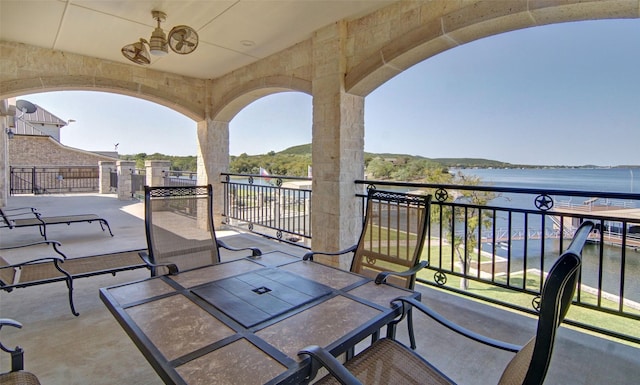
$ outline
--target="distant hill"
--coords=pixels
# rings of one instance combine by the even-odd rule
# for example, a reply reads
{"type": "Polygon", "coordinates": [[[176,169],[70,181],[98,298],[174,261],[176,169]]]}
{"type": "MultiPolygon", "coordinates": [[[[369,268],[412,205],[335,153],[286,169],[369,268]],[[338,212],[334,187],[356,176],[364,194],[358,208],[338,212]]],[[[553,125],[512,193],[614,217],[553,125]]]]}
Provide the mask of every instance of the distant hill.
{"type": "Polygon", "coordinates": [[[454,168],[473,167],[488,168],[486,167],[500,168],[504,168],[515,167],[517,166],[509,163],[492,160],[485,159],[481,158],[434,158],[430,159],[446,167],[454,168]]]}
{"type": "Polygon", "coordinates": [[[309,144],[306,144],[290,147],[282,151],[278,152],[278,154],[289,155],[311,155],[312,151],[312,146],[309,142],[309,144]]]}
{"type": "MultiPolygon", "coordinates": [[[[421,156],[404,154],[386,153],[371,153],[365,152],[365,158],[369,159],[379,157],[385,159],[401,158],[410,159],[419,159],[424,160],[431,164],[449,168],[469,168],[471,167],[486,168],[490,167],[497,168],[522,167],[504,162],[479,158],[428,158],[421,156]]],[[[311,143],[290,147],[276,154],[289,155],[311,155],[312,149],[311,143]]]]}

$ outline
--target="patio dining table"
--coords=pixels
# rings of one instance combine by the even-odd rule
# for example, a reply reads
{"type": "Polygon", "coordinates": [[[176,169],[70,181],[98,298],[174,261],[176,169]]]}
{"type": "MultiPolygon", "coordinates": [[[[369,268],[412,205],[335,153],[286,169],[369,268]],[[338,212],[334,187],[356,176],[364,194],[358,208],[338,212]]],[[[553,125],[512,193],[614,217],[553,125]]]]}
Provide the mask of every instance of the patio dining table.
{"type": "Polygon", "coordinates": [[[384,284],[376,284],[372,279],[281,252],[271,252],[256,258],[251,257],[185,271],[173,276],[162,276],[100,289],[100,297],[164,382],[168,384],[297,384],[303,382],[310,370],[310,362],[297,356],[298,351],[310,345],[320,345],[338,357],[400,315],[400,309],[391,306],[389,301],[399,296],[410,296],[420,299],[419,293],[384,284]]]}

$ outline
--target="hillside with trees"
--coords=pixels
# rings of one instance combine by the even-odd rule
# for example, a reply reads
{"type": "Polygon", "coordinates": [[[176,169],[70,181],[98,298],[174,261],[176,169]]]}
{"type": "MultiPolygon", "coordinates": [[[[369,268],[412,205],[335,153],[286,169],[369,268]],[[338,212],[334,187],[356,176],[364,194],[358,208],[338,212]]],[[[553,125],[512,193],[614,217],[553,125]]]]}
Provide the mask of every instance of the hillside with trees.
{"type": "MultiPolygon", "coordinates": [[[[516,167],[512,164],[490,160],[471,158],[442,158],[434,159],[418,156],[404,154],[382,153],[364,153],[365,166],[365,172],[368,178],[382,180],[413,181],[419,181],[432,178],[438,174],[448,174],[449,168],[456,168],[475,167],[482,168],[491,167],[495,168],[516,167]]],[[[311,164],[311,144],[305,144],[291,147],[279,152],[271,151],[266,154],[256,155],[243,154],[230,157],[230,172],[242,174],[260,174],[260,167],[275,175],[298,176],[307,176],[308,168],[311,164]]],[[[145,152],[133,155],[120,155],[121,160],[135,160],[137,168],[144,168],[144,160],[171,160],[171,170],[178,171],[196,171],[196,156],[171,156],[155,153],[148,156],[145,152]]]]}

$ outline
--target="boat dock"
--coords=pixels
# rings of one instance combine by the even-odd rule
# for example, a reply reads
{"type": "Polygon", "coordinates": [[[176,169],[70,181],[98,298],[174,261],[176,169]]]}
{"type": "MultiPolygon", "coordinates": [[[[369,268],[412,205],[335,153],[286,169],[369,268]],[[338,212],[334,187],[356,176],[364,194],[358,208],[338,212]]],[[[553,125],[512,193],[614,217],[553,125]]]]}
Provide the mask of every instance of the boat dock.
{"type": "MultiPolygon", "coordinates": [[[[630,247],[636,250],[640,250],[640,208],[631,207],[622,205],[614,205],[598,204],[596,197],[585,201],[583,204],[573,204],[566,202],[559,202],[558,207],[554,208],[554,211],[565,214],[575,214],[583,216],[589,213],[594,213],[593,219],[599,229],[602,233],[602,241],[606,244],[622,247],[623,243],[623,239],[622,234],[623,226],[627,226],[627,234],[625,246],[630,247]],[[603,228],[599,228],[601,220],[604,220],[603,228]]],[[[570,217],[562,217],[564,220],[564,226],[568,228],[574,228],[578,226],[582,218],[570,217]]],[[[595,237],[591,240],[595,242],[600,242],[600,237],[595,237]]],[[[560,222],[560,218],[556,217],[555,224],[559,226],[560,222]]]]}

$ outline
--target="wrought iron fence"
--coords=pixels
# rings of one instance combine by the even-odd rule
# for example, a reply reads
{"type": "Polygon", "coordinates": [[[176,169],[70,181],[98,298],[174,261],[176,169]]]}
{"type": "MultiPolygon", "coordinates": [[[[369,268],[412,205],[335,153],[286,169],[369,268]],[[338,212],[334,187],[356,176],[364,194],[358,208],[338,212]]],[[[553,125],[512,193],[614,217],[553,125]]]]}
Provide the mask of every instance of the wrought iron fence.
{"type": "MultiPolygon", "coordinates": [[[[429,267],[419,275],[418,282],[536,314],[540,294],[547,272],[557,257],[568,245],[574,232],[583,221],[588,219],[596,222],[596,229],[591,235],[583,253],[581,272],[575,303],[582,308],[595,310],[632,320],[640,320],[640,251],[640,194],[608,193],[587,191],[505,188],[482,186],[442,185],[358,180],[356,183],[375,188],[433,194],[431,224],[423,255],[429,262],[429,267]]],[[[640,333],[621,326],[615,331],[608,325],[593,325],[577,321],[579,317],[569,318],[565,322],[624,339],[640,342],[640,333]]]]}
{"type": "MultiPolygon", "coordinates": [[[[569,243],[576,228],[586,219],[593,220],[597,226],[583,252],[583,262],[575,304],[565,322],[601,333],[640,343],[640,331],[628,327],[628,322],[640,321],[640,194],[611,193],[586,191],[511,188],[488,186],[447,185],[358,180],[356,184],[363,186],[362,199],[366,199],[365,187],[433,195],[430,227],[422,258],[429,260],[429,267],[419,274],[417,282],[535,314],[546,272],[569,243]],[[615,317],[605,325],[582,322],[583,315],[571,316],[574,311],[595,311],[615,317]]],[[[299,238],[307,245],[312,236],[311,222],[311,180],[304,178],[224,173],[224,215],[228,224],[248,227],[251,231],[299,245],[299,238]]]]}
{"type": "Polygon", "coordinates": [[[189,171],[163,171],[164,186],[193,186],[197,185],[197,173],[189,171]]]}
{"type": "Polygon", "coordinates": [[[144,187],[146,183],[146,169],[130,169],[131,175],[131,196],[136,198],[143,199],[144,197],[144,187]]]}
{"type": "Polygon", "coordinates": [[[117,170],[113,169],[109,169],[110,182],[109,186],[112,191],[117,191],[118,183],[118,175],[117,170]]]}
{"type": "Polygon", "coordinates": [[[246,226],[250,230],[259,234],[304,247],[311,238],[311,225],[310,221],[311,207],[311,178],[279,176],[270,176],[223,173],[224,195],[224,215],[226,223],[241,226],[246,226]]]}
{"type": "Polygon", "coordinates": [[[10,194],[36,194],[57,193],[80,192],[95,192],[99,190],[99,168],[96,166],[74,166],[70,167],[10,167],[10,194]]]}

